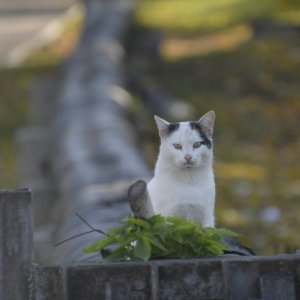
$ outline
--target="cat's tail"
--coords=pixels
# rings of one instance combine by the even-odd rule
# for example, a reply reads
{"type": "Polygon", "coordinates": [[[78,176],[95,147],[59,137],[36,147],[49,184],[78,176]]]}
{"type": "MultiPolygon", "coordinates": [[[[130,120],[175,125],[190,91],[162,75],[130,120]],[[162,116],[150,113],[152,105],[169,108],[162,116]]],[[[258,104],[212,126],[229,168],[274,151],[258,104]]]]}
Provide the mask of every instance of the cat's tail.
{"type": "Polygon", "coordinates": [[[226,245],[227,245],[230,250],[226,250],[224,251],[224,255],[231,255],[248,256],[252,256],[257,255],[251,249],[247,247],[240,244],[235,238],[229,237],[224,237],[223,239],[222,237],[222,242],[226,245]]]}

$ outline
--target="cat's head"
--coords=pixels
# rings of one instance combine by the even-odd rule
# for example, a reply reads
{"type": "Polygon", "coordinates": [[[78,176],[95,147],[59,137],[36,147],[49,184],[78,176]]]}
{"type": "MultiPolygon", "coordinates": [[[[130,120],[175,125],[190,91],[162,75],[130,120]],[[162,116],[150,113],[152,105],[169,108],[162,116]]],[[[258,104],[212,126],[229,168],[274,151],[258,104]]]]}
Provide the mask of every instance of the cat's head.
{"type": "Polygon", "coordinates": [[[168,164],[181,168],[192,168],[205,166],[212,161],[213,154],[212,153],[212,138],[215,115],[213,111],[209,111],[197,121],[191,121],[175,123],[170,123],[157,116],[154,117],[158,128],[161,141],[160,154],[167,165],[168,164]]]}

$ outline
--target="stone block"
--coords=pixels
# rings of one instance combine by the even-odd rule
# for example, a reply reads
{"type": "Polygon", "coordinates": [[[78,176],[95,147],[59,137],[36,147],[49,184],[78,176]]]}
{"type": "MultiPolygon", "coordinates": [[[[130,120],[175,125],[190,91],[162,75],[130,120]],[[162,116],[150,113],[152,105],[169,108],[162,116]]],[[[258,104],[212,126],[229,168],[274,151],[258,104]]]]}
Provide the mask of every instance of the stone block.
{"type": "Polygon", "coordinates": [[[205,299],[223,299],[222,263],[220,259],[191,259],[189,260],[176,260],[159,263],[158,270],[158,282],[159,286],[158,291],[159,294],[157,299],[166,300],[170,300],[174,299],[178,300],[182,299],[183,300],[190,299],[188,300],[205,299]]]}
{"type": "Polygon", "coordinates": [[[67,283],[68,299],[77,300],[89,299],[90,300],[98,300],[102,299],[109,300],[141,300],[152,299],[151,296],[150,265],[145,263],[119,263],[91,265],[81,265],[69,267],[67,271],[67,283]]]}
{"type": "Polygon", "coordinates": [[[297,299],[297,292],[299,295],[299,284],[296,284],[296,279],[299,278],[300,272],[300,257],[297,255],[292,255],[284,255],[268,256],[260,257],[256,258],[260,275],[260,280],[261,298],[265,300],[269,300],[270,299],[274,300],[285,299],[293,300],[297,299]]]}
{"type": "Polygon", "coordinates": [[[33,292],[35,300],[60,300],[65,299],[64,282],[64,268],[61,266],[55,266],[51,265],[47,266],[34,264],[33,266],[34,282],[34,290],[33,292]]]}
{"type": "Polygon", "coordinates": [[[33,259],[33,227],[32,220],[31,199],[29,189],[18,189],[16,190],[0,190],[0,299],[7,300],[20,300],[29,299],[29,291],[28,282],[30,274],[30,265],[33,259]]]}
{"type": "Polygon", "coordinates": [[[265,274],[261,276],[260,281],[261,290],[262,298],[264,300],[280,300],[285,299],[292,300],[296,300],[295,285],[295,277],[290,275],[274,274],[265,274]]]}
{"type": "Polygon", "coordinates": [[[223,275],[225,287],[225,299],[239,300],[240,299],[292,299],[290,300],[296,299],[299,292],[299,284],[296,280],[300,274],[300,257],[296,255],[275,255],[273,256],[257,256],[233,258],[227,259],[223,261],[223,275]]]}
{"type": "Polygon", "coordinates": [[[259,278],[259,270],[257,262],[251,257],[251,259],[243,259],[239,258],[235,259],[227,259],[223,261],[222,265],[223,269],[224,291],[224,299],[232,300],[251,299],[260,299],[259,278]]]}

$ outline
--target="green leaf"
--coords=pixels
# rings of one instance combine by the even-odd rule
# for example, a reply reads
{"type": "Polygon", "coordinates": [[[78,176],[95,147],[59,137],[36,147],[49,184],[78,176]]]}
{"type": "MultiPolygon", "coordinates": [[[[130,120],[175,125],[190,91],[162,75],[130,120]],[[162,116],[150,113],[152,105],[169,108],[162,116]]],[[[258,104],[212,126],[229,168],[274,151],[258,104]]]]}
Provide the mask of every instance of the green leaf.
{"type": "Polygon", "coordinates": [[[177,242],[181,244],[184,243],[185,238],[181,235],[183,234],[179,234],[178,232],[174,232],[172,235],[172,238],[177,242]]]}
{"type": "Polygon", "coordinates": [[[141,219],[134,217],[128,217],[126,223],[131,224],[133,224],[139,226],[143,228],[150,229],[150,225],[145,221],[141,219]]]}
{"type": "Polygon", "coordinates": [[[177,216],[169,216],[165,218],[167,219],[166,220],[171,223],[177,226],[188,226],[195,227],[201,226],[201,225],[193,221],[185,219],[185,218],[177,216]]]}
{"type": "Polygon", "coordinates": [[[125,235],[120,238],[119,241],[121,247],[125,247],[131,245],[134,241],[138,240],[137,239],[136,235],[132,234],[128,235],[125,235]]]}
{"type": "Polygon", "coordinates": [[[147,240],[143,239],[139,239],[141,240],[137,240],[137,241],[134,248],[134,256],[137,258],[145,260],[143,261],[148,261],[151,256],[151,248],[150,244],[147,240]]]}
{"type": "Polygon", "coordinates": [[[218,229],[222,235],[222,237],[238,237],[241,235],[231,230],[223,228],[220,229],[218,229]]]}
{"type": "Polygon", "coordinates": [[[163,244],[154,236],[147,235],[143,237],[145,238],[144,239],[149,243],[164,251],[166,251],[167,250],[163,244]]]}
{"type": "Polygon", "coordinates": [[[118,247],[120,248],[115,249],[112,253],[104,258],[105,261],[113,262],[118,261],[125,261],[130,259],[131,258],[129,253],[127,249],[123,247],[118,247]]]}
{"type": "Polygon", "coordinates": [[[112,236],[109,236],[104,238],[100,240],[99,240],[84,248],[83,250],[85,253],[89,253],[98,251],[108,246],[117,242],[118,242],[118,240],[117,238],[112,236]]]}
{"type": "Polygon", "coordinates": [[[165,222],[165,218],[167,217],[164,217],[158,214],[159,215],[155,215],[150,218],[147,220],[149,224],[153,224],[151,225],[157,224],[163,222],[165,222]]]}
{"type": "Polygon", "coordinates": [[[207,227],[205,228],[204,229],[204,233],[208,236],[212,237],[213,238],[219,239],[223,237],[237,237],[240,235],[230,230],[226,229],[220,229],[207,227]]]}
{"type": "Polygon", "coordinates": [[[222,237],[234,237],[238,234],[226,229],[208,228],[203,228],[200,224],[177,216],[164,216],[156,215],[147,220],[144,220],[133,217],[129,217],[123,221],[123,225],[119,227],[111,229],[108,237],[94,243],[84,249],[85,252],[92,252],[100,250],[112,244],[118,243],[119,247],[104,259],[110,261],[141,260],[147,261],[151,258],[185,258],[207,256],[218,256],[223,254],[223,251],[229,248],[221,242],[222,237]]]}
{"type": "Polygon", "coordinates": [[[116,228],[112,228],[108,231],[108,235],[111,236],[113,236],[118,237],[116,236],[122,235],[123,231],[123,227],[114,227],[116,228]]]}
{"type": "Polygon", "coordinates": [[[182,234],[189,233],[193,230],[193,226],[190,224],[182,224],[184,225],[179,225],[175,227],[174,228],[174,232],[182,234]]]}

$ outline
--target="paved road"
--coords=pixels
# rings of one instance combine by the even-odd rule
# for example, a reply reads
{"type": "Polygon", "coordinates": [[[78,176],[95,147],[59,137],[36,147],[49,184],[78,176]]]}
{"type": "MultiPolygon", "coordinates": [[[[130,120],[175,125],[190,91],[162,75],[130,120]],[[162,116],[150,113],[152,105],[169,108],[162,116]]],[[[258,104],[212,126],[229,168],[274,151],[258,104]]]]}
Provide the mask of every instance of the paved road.
{"type": "Polygon", "coordinates": [[[36,35],[52,21],[62,15],[71,4],[75,2],[74,0],[0,0],[0,65],[8,65],[11,55],[17,47],[25,43],[36,35]]]}

